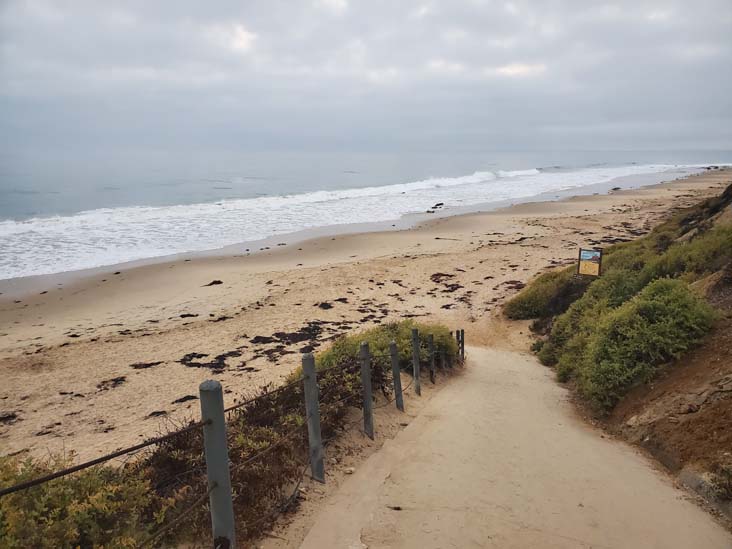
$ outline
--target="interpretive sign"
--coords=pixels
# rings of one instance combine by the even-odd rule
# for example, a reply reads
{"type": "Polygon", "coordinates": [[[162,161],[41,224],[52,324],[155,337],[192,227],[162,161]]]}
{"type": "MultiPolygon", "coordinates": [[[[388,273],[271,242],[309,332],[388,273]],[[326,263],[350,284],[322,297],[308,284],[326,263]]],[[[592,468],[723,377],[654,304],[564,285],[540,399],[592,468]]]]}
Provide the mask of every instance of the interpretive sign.
{"type": "Polygon", "coordinates": [[[579,255],[578,268],[577,272],[581,275],[596,276],[600,276],[601,270],[602,250],[598,249],[579,249],[579,255]]]}

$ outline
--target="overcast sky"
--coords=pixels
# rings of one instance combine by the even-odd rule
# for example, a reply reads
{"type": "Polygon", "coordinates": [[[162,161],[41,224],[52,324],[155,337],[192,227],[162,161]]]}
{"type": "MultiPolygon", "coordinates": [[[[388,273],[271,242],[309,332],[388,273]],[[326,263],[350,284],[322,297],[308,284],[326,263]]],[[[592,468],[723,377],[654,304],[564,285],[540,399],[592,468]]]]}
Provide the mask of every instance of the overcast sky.
{"type": "Polygon", "coordinates": [[[732,0],[677,0],[604,2],[589,0],[440,1],[350,0],[281,1],[113,0],[0,0],[0,144],[7,152],[63,148],[170,148],[182,151],[203,148],[257,149],[446,150],[577,148],[732,148],[732,0]]]}

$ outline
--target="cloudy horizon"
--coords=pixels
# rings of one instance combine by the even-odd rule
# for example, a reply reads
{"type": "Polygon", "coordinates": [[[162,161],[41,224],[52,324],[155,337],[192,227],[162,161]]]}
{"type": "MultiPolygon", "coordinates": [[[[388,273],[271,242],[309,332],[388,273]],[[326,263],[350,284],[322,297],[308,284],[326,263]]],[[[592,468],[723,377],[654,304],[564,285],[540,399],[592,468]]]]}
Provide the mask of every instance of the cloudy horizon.
{"type": "Polygon", "coordinates": [[[450,146],[453,150],[575,148],[606,149],[641,148],[732,149],[732,76],[728,69],[732,64],[732,4],[726,0],[592,3],[569,0],[539,6],[531,2],[357,2],[346,0],[318,0],[310,2],[223,2],[214,7],[193,2],[25,2],[9,0],[0,8],[1,86],[0,126],[4,150],[22,153],[39,148],[122,150],[218,148],[257,150],[348,149],[352,150],[433,149],[450,146]]]}

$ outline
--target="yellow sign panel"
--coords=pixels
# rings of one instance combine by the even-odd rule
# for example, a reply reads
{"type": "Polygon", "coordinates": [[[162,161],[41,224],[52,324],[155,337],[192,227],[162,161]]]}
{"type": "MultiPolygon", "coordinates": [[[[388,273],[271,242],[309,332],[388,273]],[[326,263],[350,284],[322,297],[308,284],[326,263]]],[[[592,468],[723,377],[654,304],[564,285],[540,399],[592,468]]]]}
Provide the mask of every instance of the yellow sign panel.
{"type": "Polygon", "coordinates": [[[579,253],[578,274],[593,276],[600,276],[601,272],[601,268],[602,250],[594,249],[580,249],[579,253]]]}

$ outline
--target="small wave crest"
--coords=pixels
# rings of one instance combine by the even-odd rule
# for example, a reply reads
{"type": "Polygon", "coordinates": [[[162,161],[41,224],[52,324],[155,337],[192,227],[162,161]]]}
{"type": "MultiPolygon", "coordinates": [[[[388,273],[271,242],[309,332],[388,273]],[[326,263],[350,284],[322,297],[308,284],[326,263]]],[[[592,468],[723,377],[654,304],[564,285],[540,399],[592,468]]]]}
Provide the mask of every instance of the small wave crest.
{"type": "Polygon", "coordinates": [[[518,170],[508,171],[498,170],[498,176],[504,178],[516,177],[523,176],[537,175],[541,173],[539,169],[534,168],[526,170],[518,170]]]}

